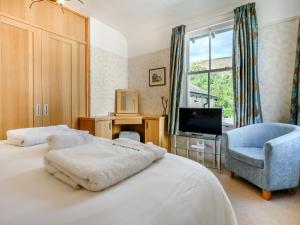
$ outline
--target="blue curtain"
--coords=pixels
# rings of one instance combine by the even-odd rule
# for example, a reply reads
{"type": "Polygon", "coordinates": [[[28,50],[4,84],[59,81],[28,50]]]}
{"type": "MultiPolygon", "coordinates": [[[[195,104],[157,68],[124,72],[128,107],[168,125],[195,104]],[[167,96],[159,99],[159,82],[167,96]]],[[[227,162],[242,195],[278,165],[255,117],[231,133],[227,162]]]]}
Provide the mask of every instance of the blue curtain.
{"type": "Polygon", "coordinates": [[[172,33],[171,43],[170,64],[170,94],[168,122],[168,130],[170,134],[174,135],[176,132],[178,127],[179,107],[180,103],[181,89],[184,70],[184,61],[185,31],[185,27],[186,26],[183,25],[173,28],[172,33]]]}
{"type": "Polygon", "coordinates": [[[295,68],[293,80],[292,96],[291,101],[290,121],[290,123],[300,126],[300,19],[299,22],[298,37],[297,42],[296,57],[295,64],[295,68]]]}
{"type": "Polygon", "coordinates": [[[260,123],[263,121],[262,117],[260,97],[258,75],[258,67],[257,63],[258,59],[258,29],[255,3],[251,3],[237,8],[234,11],[235,16],[234,21],[233,53],[233,72],[235,111],[235,122],[236,127],[240,127],[256,123],[260,123]]]}

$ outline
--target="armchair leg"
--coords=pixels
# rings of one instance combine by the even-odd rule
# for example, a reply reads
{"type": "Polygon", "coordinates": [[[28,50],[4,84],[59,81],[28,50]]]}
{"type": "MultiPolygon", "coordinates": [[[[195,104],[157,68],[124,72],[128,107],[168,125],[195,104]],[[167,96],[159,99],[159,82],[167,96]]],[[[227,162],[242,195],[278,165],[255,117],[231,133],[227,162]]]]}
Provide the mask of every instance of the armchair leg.
{"type": "Polygon", "coordinates": [[[271,198],[271,192],[269,191],[262,190],[262,196],[264,200],[269,201],[271,198]]]}
{"type": "Polygon", "coordinates": [[[230,171],[230,178],[235,178],[235,173],[232,171],[230,171]]]}
{"type": "Polygon", "coordinates": [[[292,195],[293,195],[297,192],[296,188],[290,188],[289,190],[288,188],[288,193],[292,195]]]}

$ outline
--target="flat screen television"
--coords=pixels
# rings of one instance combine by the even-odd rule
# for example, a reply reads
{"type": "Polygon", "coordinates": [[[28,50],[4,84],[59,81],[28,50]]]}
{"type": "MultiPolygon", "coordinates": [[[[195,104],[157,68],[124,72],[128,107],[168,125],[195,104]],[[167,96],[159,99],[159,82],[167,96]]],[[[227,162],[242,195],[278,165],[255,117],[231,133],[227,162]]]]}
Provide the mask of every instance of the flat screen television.
{"type": "Polygon", "coordinates": [[[222,135],[222,109],[220,108],[180,108],[179,111],[179,131],[182,132],[187,132],[205,134],[222,135]]]}

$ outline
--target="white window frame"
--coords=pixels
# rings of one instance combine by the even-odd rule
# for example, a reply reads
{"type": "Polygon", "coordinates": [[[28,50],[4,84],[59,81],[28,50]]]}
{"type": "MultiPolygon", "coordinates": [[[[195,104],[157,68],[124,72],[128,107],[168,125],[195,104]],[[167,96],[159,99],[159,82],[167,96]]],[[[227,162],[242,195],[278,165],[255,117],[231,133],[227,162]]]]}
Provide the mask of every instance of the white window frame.
{"type": "MultiPolygon", "coordinates": [[[[187,32],[185,40],[185,73],[183,87],[182,106],[187,107],[189,106],[189,75],[198,74],[208,74],[208,95],[209,97],[211,92],[210,87],[210,83],[211,73],[228,71],[232,70],[232,67],[228,67],[213,69],[211,67],[211,33],[214,32],[222,31],[228,29],[233,29],[233,21],[232,19],[227,21],[219,23],[220,24],[210,26],[194,31],[187,32]],[[209,68],[208,70],[196,71],[190,72],[190,40],[194,38],[200,37],[205,35],[209,35],[209,68]]],[[[211,106],[210,97],[208,99],[208,109],[211,106]]]]}

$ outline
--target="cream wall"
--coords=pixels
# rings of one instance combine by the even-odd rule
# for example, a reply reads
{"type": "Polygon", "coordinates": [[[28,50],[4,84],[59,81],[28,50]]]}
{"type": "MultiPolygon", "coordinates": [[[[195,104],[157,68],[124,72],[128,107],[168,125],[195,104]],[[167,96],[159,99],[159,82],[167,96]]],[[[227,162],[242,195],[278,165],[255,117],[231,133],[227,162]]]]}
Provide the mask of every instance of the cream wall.
{"type": "Polygon", "coordinates": [[[115,111],[115,89],[128,87],[128,56],[127,58],[128,51],[127,40],[121,33],[98,21],[92,18],[91,17],[90,22],[91,50],[90,48],[91,59],[90,72],[91,108],[91,116],[102,116],[115,111]]]}
{"type": "Polygon", "coordinates": [[[271,122],[288,122],[289,118],[292,84],[296,50],[296,42],[299,19],[294,19],[292,20],[265,26],[259,30],[259,54],[258,58],[260,86],[262,109],[264,121],[271,122]]]}
{"type": "Polygon", "coordinates": [[[108,115],[108,112],[115,112],[115,89],[124,88],[128,88],[128,65],[127,58],[120,56],[105,50],[99,48],[91,47],[91,71],[90,75],[91,87],[91,116],[101,116],[108,115]]]}
{"type": "Polygon", "coordinates": [[[129,88],[133,88],[139,90],[140,96],[140,113],[144,114],[161,115],[163,111],[161,100],[162,96],[168,97],[169,93],[169,82],[170,84],[169,75],[169,61],[170,49],[165,49],[156,52],[143,55],[135,57],[129,58],[129,88]],[[166,67],[166,85],[162,86],[149,87],[149,69],[159,68],[160,67],[166,67]]]}

